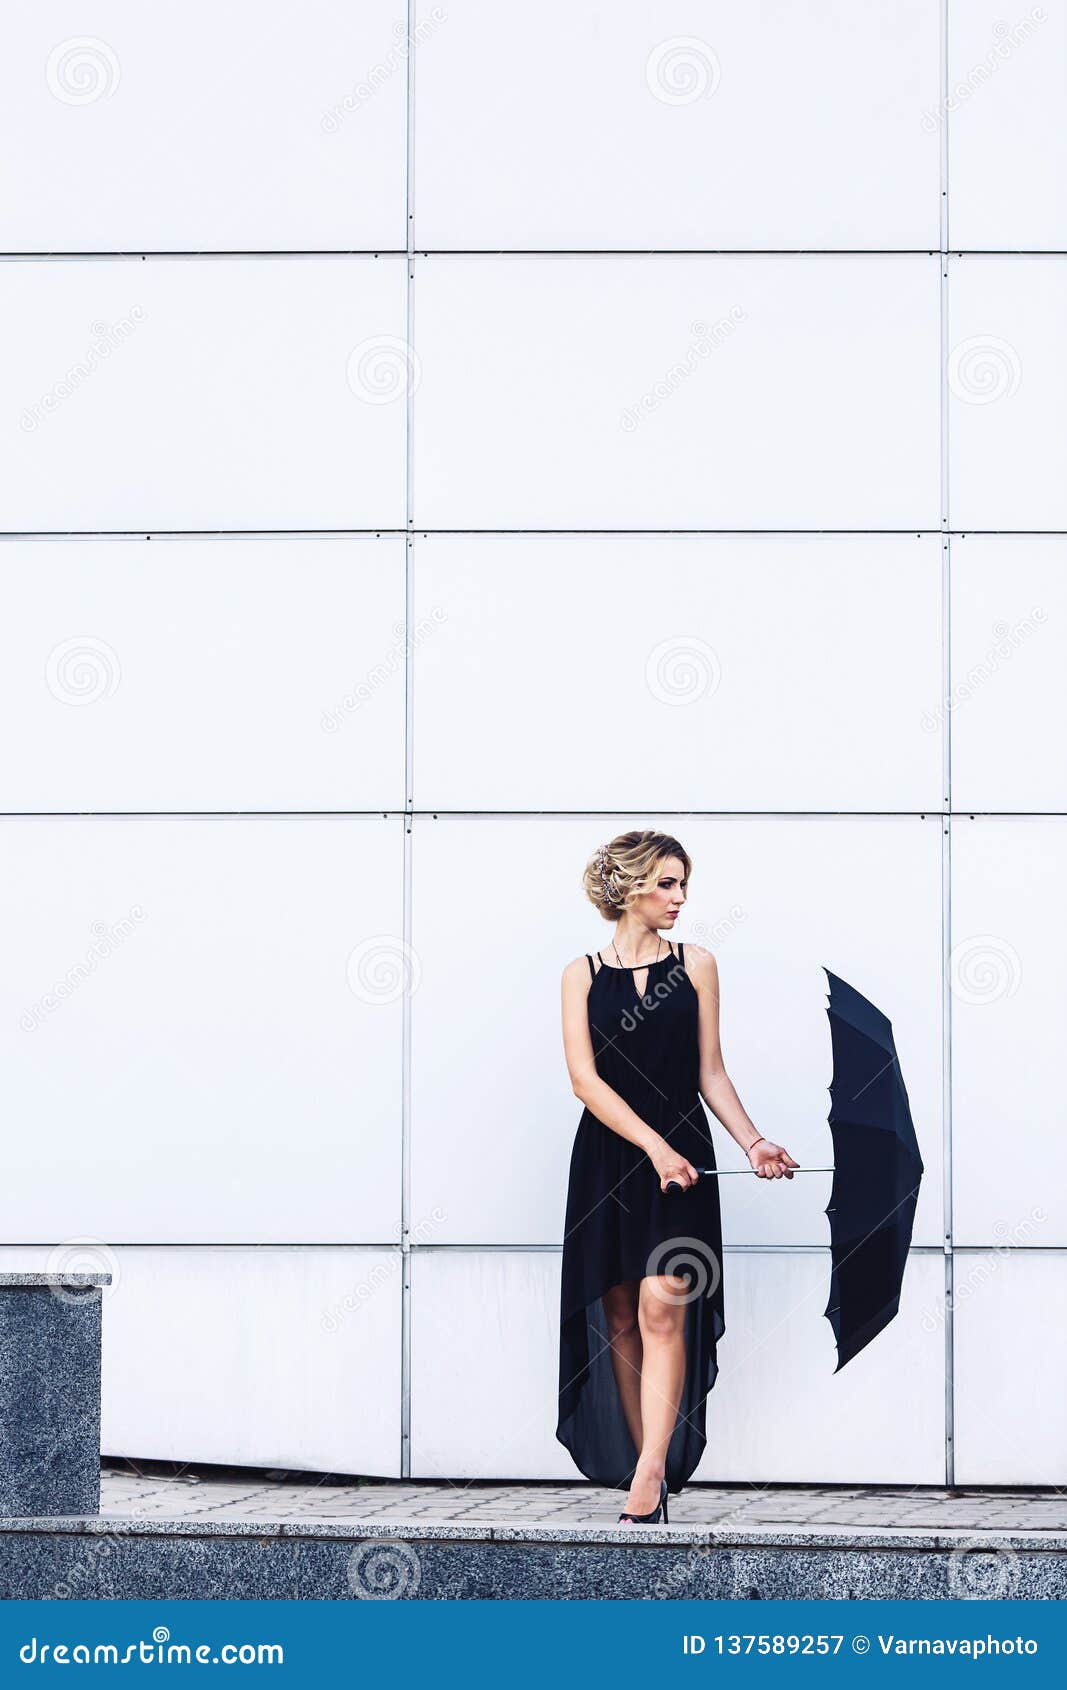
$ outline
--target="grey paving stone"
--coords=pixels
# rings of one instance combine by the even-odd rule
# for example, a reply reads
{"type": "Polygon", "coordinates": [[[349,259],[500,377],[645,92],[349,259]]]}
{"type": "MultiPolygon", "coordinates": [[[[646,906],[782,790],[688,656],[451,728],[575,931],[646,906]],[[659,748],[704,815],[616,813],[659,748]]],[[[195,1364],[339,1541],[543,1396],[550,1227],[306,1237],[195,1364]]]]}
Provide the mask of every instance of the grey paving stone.
{"type": "MultiPolygon", "coordinates": [[[[278,1482],[240,1484],[205,1477],[197,1484],[107,1471],[102,1478],[101,1507],[105,1514],[224,1521],[262,1517],[290,1521],[410,1520],[424,1527],[453,1524],[503,1524],[554,1527],[574,1531],[615,1526],[624,1493],[581,1484],[487,1484],[476,1481],[372,1481],[350,1484],[306,1485],[278,1482]]],[[[672,1524],[694,1531],[718,1525],[726,1530],[757,1529],[895,1530],[903,1526],[921,1535],[948,1529],[1067,1532],[1067,1497],[1056,1491],[944,1491],[934,1487],[691,1486],[671,1501],[672,1524]]]]}

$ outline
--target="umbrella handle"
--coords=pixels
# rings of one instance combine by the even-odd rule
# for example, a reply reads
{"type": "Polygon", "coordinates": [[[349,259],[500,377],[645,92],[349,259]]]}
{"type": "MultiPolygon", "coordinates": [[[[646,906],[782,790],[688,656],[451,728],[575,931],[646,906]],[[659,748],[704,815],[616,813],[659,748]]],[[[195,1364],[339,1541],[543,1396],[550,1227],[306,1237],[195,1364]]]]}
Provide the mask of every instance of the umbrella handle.
{"type": "MultiPolygon", "coordinates": [[[[755,1177],[759,1177],[754,1168],[742,1169],[738,1168],[730,1169],[717,1169],[697,1169],[698,1174],[703,1175],[737,1174],[750,1173],[755,1177]]],[[[817,1172],[835,1172],[834,1167],[802,1167],[791,1170],[792,1173],[817,1172]]],[[[676,1181],[672,1180],[667,1183],[666,1192],[679,1191],[685,1189],[676,1181]]]]}

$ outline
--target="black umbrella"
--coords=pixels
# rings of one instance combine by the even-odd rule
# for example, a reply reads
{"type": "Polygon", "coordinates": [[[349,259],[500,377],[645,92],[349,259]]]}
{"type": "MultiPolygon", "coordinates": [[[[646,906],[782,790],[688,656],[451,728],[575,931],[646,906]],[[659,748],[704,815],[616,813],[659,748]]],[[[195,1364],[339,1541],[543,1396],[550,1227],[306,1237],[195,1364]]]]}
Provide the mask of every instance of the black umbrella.
{"type": "Polygon", "coordinates": [[[830,1121],[836,1160],[828,1213],[831,1233],[831,1286],[825,1314],[831,1321],[838,1347],[837,1371],[886,1326],[897,1312],[923,1166],[889,1019],[856,989],[826,969],[831,997],[827,1008],[833,1052],[830,1121]]]}
{"type": "MultiPolygon", "coordinates": [[[[824,967],[830,986],[829,1017],[833,1058],[830,1122],[835,1156],[831,1194],[825,1213],[830,1217],[831,1281],[825,1316],[830,1319],[838,1348],[837,1371],[888,1324],[897,1311],[923,1168],[889,1019],[853,987],[824,967]]],[[[701,1175],[755,1170],[699,1169],[701,1175]]],[[[826,1168],[794,1169],[794,1172],[832,1171],[826,1168]]],[[[672,1180],[666,1190],[683,1189],[672,1180]]]]}

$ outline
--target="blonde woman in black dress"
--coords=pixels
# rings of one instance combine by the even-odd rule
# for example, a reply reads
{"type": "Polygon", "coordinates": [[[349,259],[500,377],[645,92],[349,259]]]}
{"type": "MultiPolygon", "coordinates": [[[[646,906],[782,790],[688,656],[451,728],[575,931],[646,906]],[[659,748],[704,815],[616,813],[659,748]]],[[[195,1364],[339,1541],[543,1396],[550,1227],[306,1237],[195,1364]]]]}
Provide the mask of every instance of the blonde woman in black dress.
{"type": "Polygon", "coordinates": [[[584,1103],[571,1154],[563,1250],[557,1438],[592,1482],[628,1491],[620,1521],[667,1522],[667,1494],[681,1491],[704,1451],[706,1398],[717,1377],[716,1347],[725,1330],[718,1177],[699,1177],[697,1166],[715,1167],[714,1149],[700,1097],[748,1157],[749,1165],[761,1178],[790,1178],[797,1164],[785,1149],[762,1136],[744,1109],[723,1064],[719,1038],[719,986],[715,957],[701,945],[675,943],[671,936],[686,899],[692,862],[677,840],[659,831],[624,832],[597,851],[584,870],[583,889],[615,931],[602,952],[577,957],[562,972],[563,1046],[574,1093],[584,1103]]]}

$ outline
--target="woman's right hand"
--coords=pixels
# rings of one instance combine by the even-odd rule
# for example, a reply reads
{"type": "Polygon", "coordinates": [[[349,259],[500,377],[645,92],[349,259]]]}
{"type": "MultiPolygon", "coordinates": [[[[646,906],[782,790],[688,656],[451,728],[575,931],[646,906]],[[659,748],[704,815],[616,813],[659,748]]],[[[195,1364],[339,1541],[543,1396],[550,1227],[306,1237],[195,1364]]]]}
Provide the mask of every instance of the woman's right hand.
{"type": "Polygon", "coordinates": [[[680,1155],[664,1140],[661,1145],[648,1154],[660,1178],[661,1191],[666,1192],[668,1182],[674,1181],[684,1189],[688,1189],[700,1177],[696,1168],[684,1157],[680,1155]]]}

